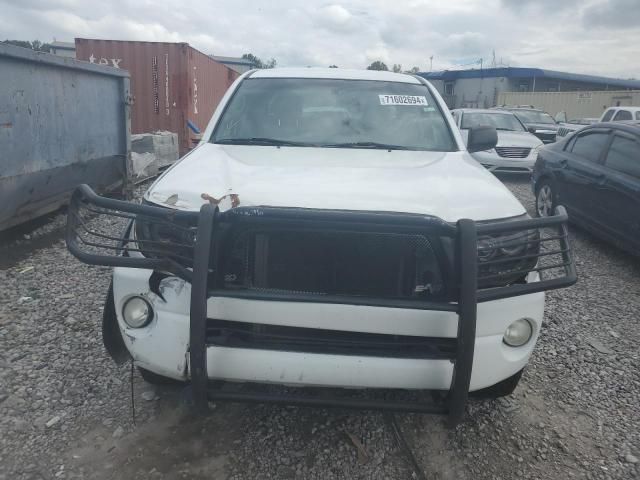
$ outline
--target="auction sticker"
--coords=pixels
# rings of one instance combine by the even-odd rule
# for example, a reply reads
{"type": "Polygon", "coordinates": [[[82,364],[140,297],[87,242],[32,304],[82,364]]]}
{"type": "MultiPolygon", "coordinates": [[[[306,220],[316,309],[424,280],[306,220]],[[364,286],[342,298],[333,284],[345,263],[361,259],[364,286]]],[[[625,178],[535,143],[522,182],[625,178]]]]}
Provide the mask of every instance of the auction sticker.
{"type": "Polygon", "coordinates": [[[379,95],[380,105],[411,105],[428,106],[427,98],[424,96],[398,95],[379,95]]]}

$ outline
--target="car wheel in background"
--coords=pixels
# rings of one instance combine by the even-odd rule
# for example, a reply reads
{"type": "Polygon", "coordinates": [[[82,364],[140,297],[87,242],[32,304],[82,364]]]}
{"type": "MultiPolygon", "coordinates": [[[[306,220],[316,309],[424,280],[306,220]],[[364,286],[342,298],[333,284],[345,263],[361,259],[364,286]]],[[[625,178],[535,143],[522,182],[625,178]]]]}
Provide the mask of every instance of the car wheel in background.
{"type": "Polygon", "coordinates": [[[557,205],[557,199],[555,189],[553,184],[550,180],[546,179],[541,181],[537,189],[535,203],[537,217],[546,217],[553,214],[557,205]]]}

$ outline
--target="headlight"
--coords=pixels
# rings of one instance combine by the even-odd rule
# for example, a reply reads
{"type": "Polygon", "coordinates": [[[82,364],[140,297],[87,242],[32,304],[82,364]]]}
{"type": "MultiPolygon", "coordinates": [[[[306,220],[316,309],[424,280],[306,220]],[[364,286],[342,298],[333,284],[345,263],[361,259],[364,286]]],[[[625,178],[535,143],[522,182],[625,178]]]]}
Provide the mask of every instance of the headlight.
{"type": "Polygon", "coordinates": [[[508,326],[503,337],[503,342],[512,347],[519,347],[527,343],[531,338],[533,334],[533,327],[530,321],[526,318],[520,318],[508,326]]]}
{"type": "Polygon", "coordinates": [[[153,219],[143,216],[139,216],[135,221],[135,239],[139,248],[144,256],[152,258],[163,257],[169,257],[188,265],[193,256],[193,249],[195,242],[197,227],[193,225],[189,225],[181,223],[175,220],[163,219],[153,219]]]}
{"type": "Polygon", "coordinates": [[[541,144],[533,149],[531,154],[533,159],[537,159],[540,150],[544,145],[545,144],[541,144]]]}
{"type": "Polygon", "coordinates": [[[125,323],[131,328],[141,328],[149,324],[153,317],[153,309],[147,300],[139,296],[135,296],[128,299],[123,306],[122,313],[125,323]]]}
{"type": "Polygon", "coordinates": [[[478,272],[479,279],[478,286],[484,288],[503,286],[520,281],[536,266],[539,249],[539,231],[535,229],[496,236],[483,236],[478,239],[478,259],[479,263],[478,272]]]}

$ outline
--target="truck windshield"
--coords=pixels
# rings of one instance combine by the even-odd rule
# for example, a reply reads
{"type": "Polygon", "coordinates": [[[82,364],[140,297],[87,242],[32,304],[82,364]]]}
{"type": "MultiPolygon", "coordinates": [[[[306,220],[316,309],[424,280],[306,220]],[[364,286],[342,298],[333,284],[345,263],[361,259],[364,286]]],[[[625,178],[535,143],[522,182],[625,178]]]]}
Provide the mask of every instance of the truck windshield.
{"type": "Polygon", "coordinates": [[[490,126],[494,127],[498,130],[517,131],[524,131],[525,129],[521,123],[513,114],[497,113],[485,113],[467,112],[463,114],[461,129],[469,129],[478,126],[490,126]]]}
{"type": "Polygon", "coordinates": [[[221,144],[299,146],[345,148],[371,148],[407,150],[451,151],[458,149],[443,114],[426,86],[419,84],[362,80],[273,78],[245,79],[229,102],[212,136],[211,142],[221,144]]]}

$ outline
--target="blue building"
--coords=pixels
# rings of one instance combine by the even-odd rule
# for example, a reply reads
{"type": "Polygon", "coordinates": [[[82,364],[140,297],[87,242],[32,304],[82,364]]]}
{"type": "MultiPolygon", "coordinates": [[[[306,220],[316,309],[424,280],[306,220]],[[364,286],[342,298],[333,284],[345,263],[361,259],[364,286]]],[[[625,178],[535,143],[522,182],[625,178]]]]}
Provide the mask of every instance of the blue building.
{"type": "Polygon", "coordinates": [[[431,82],[441,94],[450,108],[488,108],[497,105],[498,97],[501,92],[547,92],[570,91],[635,90],[640,90],[640,80],[628,80],[555,71],[536,68],[502,67],[497,68],[462,70],[449,70],[434,72],[422,72],[418,74],[431,82]]]}

